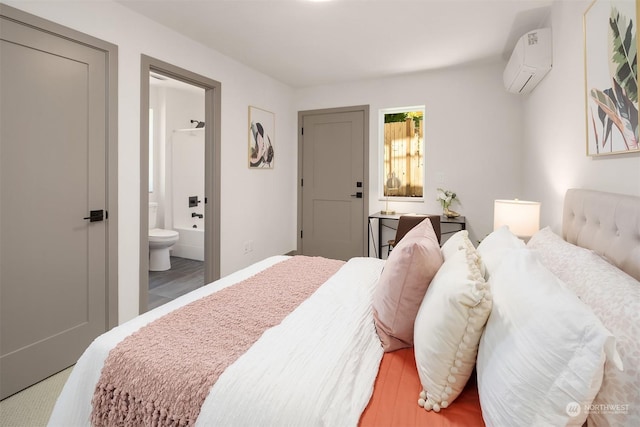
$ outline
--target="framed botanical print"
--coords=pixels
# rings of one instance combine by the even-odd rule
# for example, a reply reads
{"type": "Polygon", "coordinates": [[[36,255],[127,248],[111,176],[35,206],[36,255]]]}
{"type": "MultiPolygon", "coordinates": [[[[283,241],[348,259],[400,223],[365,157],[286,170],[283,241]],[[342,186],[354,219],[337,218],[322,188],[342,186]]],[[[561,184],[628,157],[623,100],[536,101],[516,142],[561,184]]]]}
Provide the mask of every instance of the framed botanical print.
{"type": "Polygon", "coordinates": [[[260,168],[267,169],[273,168],[275,154],[274,150],[275,136],[275,117],[274,113],[253,106],[249,106],[249,168],[256,169],[260,168]]]}
{"type": "Polygon", "coordinates": [[[584,14],[585,91],[586,105],[587,139],[587,155],[592,156],[638,152],[640,148],[638,140],[638,88],[637,55],[638,50],[637,31],[638,0],[594,0],[584,14]]]}

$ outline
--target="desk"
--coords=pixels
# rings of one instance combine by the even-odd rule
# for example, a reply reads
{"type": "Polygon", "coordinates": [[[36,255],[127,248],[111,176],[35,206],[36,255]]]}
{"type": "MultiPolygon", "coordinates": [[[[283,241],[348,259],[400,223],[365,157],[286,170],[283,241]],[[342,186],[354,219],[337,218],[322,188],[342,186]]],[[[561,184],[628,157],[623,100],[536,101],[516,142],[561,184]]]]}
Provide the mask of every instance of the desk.
{"type": "Polygon", "coordinates": [[[466,230],[466,219],[464,216],[460,216],[452,218],[442,215],[440,219],[441,224],[452,224],[459,225],[461,228],[449,231],[441,231],[441,235],[452,234],[462,230],[466,230]]]}
{"type": "MultiPolygon", "coordinates": [[[[368,216],[368,226],[370,239],[368,239],[368,251],[367,255],[370,256],[370,246],[369,242],[373,239],[376,251],[375,256],[378,258],[382,258],[382,248],[388,245],[382,245],[382,227],[386,227],[394,230],[396,229],[382,223],[382,221],[387,220],[397,222],[402,215],[412,215],[408,213],[396,213],[392,215],[386,215],[379,212],[377,212],[368,216]],[[374,236],[372,222],[374,219],[378,219],[377,226],[377,245],[374,236]]],[[[440,220],[441,224],[453,224],[461,227],[454,230],[448,231],[441,230],[441,235],[452,234],[458,231],[466,229],[466,218],[462,216],[451,218],[441,215],[440,220]]],[[[428,214],[419,214],[422,215],[430,215],[428,214]]]]}

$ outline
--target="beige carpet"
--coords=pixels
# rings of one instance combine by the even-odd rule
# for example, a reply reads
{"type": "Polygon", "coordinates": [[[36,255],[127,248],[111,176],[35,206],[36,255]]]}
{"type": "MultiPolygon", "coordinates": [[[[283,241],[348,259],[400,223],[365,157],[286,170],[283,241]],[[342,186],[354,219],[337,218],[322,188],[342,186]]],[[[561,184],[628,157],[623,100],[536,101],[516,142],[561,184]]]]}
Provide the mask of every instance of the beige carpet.
{"type": "Polygon", "coordinates": [[[73,367],[71,367],[36,384],[18,393],[0,401],[0,426],[5,427],[37,427],[46,426],[56,401],[73,367]]]}

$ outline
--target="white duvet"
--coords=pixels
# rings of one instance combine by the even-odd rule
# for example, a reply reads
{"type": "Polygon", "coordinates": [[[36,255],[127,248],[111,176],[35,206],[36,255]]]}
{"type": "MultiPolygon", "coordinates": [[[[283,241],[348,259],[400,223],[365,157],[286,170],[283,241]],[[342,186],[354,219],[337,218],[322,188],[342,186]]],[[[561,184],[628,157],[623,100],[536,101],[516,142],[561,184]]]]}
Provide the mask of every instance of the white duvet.
{"type": "MultiPolygon", "coordinates": [[[[223,373],[206,398],[196,423],[197,426],[261,426],[304,425],[355,426],[371,396],[383,351],[374,326],[371,304],[374,290],[384,262],[373,258],[354,258],[349,261],[311,296],[277,326],[266,331],[254,345],[223,373]]],[[[98,337],[78,360],[55,406],[48,426],[89,426],[92,396],[103,364],[110,350],[125,338],[148,323],[181,306],[243,280],[288,257],[280,256],[266,259],[142,315],[98,337]]]]}

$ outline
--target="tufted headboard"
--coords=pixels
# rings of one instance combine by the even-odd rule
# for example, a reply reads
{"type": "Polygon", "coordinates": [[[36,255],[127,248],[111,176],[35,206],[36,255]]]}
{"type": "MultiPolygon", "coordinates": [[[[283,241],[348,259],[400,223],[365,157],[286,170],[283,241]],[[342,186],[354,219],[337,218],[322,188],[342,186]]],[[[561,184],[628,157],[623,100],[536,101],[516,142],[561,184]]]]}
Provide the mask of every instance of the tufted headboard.
{"type": "Polygon", "coordinates": [[[566,194],[564,203],[562,236],[568,242],[594,251],[625,272],[640,281],[640,197],[582,189],[569,189],[566,194]]]}

